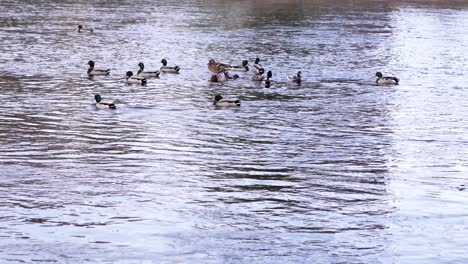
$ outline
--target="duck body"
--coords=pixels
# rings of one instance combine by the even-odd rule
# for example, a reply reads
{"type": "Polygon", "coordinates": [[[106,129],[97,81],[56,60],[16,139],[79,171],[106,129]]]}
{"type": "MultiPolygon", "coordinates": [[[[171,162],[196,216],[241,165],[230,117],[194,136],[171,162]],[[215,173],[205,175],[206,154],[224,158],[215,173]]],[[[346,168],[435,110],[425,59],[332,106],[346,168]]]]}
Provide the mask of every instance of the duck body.
{"type": "Polygon", "coordinates": [[[227,75],[223,72],[220,72],[222,73],[212,74],[210,81],[213,82],[224,82],[228,80],[228,79],[227,75]]]}
{"type": "Polygon", "coordinates": [[[140,68],[137,73],[137,76],[146,77],[159,77],[160,73],[161,72],[157,70],[155,71],[144,71],[144,65],[143,63],[139,63],[139,68],[140,68]]]}
{"type": "Polygon", "coordinates": [[[96,108],[101,109],[116,109],[115,101],[107,100],[102,100],[101,96],[98,94],[96,94],[95,97],[96,102],[95,104],[96,108]]]}
{"type": "Polygon", "coordinates": [[[273,84],[273,80],[271,79],[272,77],[272,72],[270,71],[268,71],[267,76],[267,78],[262,82],[265,86],[266,87],[268,88],[269,87],[273,84]]]}
{"type": "Polygon", "coordinates": [[[167,66],[167,61],[166,59],[162,59],[161,62],[164,65],[160,67],[160,72],[169,73],[173,73],[178,74],[180,70],[180,67],[176,65],[177,66],[167,66]]]}
{"type": "Polygon", "coordinates": [[[230,68],[231,67],[227,64],[217,62],[213,59],[210,59],[208,63],[208,67],[209,71],[215,74],[221,73],[229,70],[230,68]]]}
{"type": "Polygon", "coordinates": [[[110,69],[98,69],[94,68],[95,63],[93,61],[89,61],[88,64],[90,66],[87,71],[88,76],[103,75],[109,75],[110,73],[110,69]]]}
{"type": "Polygon", "coordinates": [[[397,85],[399,84],[399,80],[397,77],[391,76],[382,76],[384,75],[380,72],[377,72],[375,75],[376,78],[377,76],[376,83],[378,85],[397,85]]]}
{"type": "Polygon", "coordinates": [[[231,79],[232,80],[238,79],[239,77],[239,75],[235,74],[231,76],[227,71],[219,73],[215,74],[212,74],[211,78],[210,79],[211,82],[225,82],[231,79]]]}
{"type": "Polygon", "coordinates": [[[301,82],[301,71],[299,71],[296,75],[290,76],[287,77],[288,80],[292,82],[300,84],[301,82]]]}
{"type": "Polygon", "coordinates": [[[145,85],[147,83],[147,79],[146,78],[141,76],[137,76],[133,75],[133,72],[129,71],[128,71],[126,75],[126,83],[130,84],[134,84],[145,85]]]}
{"type": "MultiPolygon", "coordinates": [[[[260,74],[260,71],[263,71],[264,73],[264,69],[262,65],[258,63],[261,61],[259,60],[261,59],[257,58],[256,59],[253,66],[253,70],[255,74],[260,74]]],[[[262,72],[261,74],[263,74],[262,72]]]]}
{"type": "Polygon", "coordinates": [[[263,81],[265,77],[263,75],[257,74],[253,76],[252,75],[252,80],[255,81],[263,81]]]}
{"type": "Polygon", "coordinates": [[[236,71],[245,72],[249,71],[248,62],[249,61],[245,60],[241,63],[243,64],[239,66],[230,66],[229,69],[231,71],[236,71]]]}
{"type": "Polygon", "coordinates": [[[263,76],[264,70],[265,69],[261,68],[254,71],[254,75],[252,76],[252,80],[255,81],[263,81],[265,77],[263,76]]]}
{"type": "Polygon", "coordinates": [[[221,107],[227,107],[240,106],[241,104],[240,100],[236,99],[225,99],[220,95],[216,95],[214,101],[213,105],[221,107]]]}

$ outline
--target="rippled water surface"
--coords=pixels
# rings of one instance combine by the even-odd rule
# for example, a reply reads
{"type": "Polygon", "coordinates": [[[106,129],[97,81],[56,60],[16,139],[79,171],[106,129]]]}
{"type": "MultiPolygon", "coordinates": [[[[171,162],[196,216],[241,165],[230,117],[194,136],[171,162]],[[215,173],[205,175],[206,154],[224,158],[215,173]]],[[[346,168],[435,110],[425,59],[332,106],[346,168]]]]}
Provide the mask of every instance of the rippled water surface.
{"type": "Polygon", "coordinates": [[[468,4],[461,1],[402,2],[376,1],[132,1],[21,1],[0,0],[0,263],[389,263],[468,263],[468,254],[468,92],[468,4]],[[268,89],[250,80],[251,73],[240,73],[240,79],[222,84],[208,82],[210,75],[206,65],[209,58],[235,64],[260,57],[265,68],[273,71],[274,85],[268,89]],[[147,86],[125,85],[123,76],[128,69],[136,72],[140,60],[149,69],[158,69],[162,58],[181,67],[180,75],[162,74],[159,79],[150,79],[147,86]],[[215,109],[209,99],[218,93],[243,100],[240,108],[215,109]],[[390,87],[375,86],[371,77],[377,71],[398,75],[402,84],[390,87]],[[95,93],[118,101],[117,110],[96,110],[93,104],[95,93]],[[94,60],[97,67],[111,67],[111,76],[87,78],[87,60],[94,60]],[[304,82],[299,86],[288,83],[285,77],[302,70],[304,82]],[[76,33],[78,23],[95,28],[94,32],[76,33]]]}

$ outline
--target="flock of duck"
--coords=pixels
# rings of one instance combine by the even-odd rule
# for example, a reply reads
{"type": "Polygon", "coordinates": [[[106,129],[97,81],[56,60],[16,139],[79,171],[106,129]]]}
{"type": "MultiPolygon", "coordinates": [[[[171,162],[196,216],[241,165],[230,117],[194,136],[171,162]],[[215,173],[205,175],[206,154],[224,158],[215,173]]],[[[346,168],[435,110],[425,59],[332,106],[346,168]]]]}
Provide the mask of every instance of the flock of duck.
{"type": "MultiPolygon", "coordinates": [[[[266,77],[264,76],[265,70],[260,63],[260,58],[256,58],[254,63],[250,68],[248,60],[243,60],[240,65],[234,65],[218,62],[213,59],[209,59],[208,64],[208,69],[212,74],[210,80],[212,82],[225,82],[231,79],[235,79],[240,78],[238,74],[231,75],[230,72],[247,72],[251,71],[253,75],[251,79],[256,82],[260,82],[267,88],[273,85],[272,71],[267,72],[266,77]]],[[[165,73],[180,74],[180,67],[176,65],[169,67],[166,59],[161,60],[162,66],[157,70],[146,71],[143,61],[138,64],[139,69],[136,75],[131,71],[127,71],[125,81],[129,84],[133,84],[146,85],[148,77],[159,78],[160,73],[165,73]]],[[[213,105],[222,107],[237,106],[241,105],[240,100],[224,98],[219,94],[214,97],[213,105]]],[[[377,78],[375,83],[378,85],[384,85],[399,84],[399,78],[392,76],[384,76],[380,71],[373,76],[377,78]]],[[[95,94],[96,108],[103,109],[107,108],[116,109],[115,101],[109,100],[103,100],[99,94],[95,94]]],[[[95,68],[94,60],[88,62],[89,67],[87,71],[88,76],[109,75],[111,69],[101,69],[95,68]]],[[[288,81],[300,85],[302,81],[302,74],[299,70],[295,75],[287,76],[288,81]]],[[[81,25],[78,25],[78,32],[85,32],[83,31],[93,32],[93,28],[85,28],[81,25]]]]}

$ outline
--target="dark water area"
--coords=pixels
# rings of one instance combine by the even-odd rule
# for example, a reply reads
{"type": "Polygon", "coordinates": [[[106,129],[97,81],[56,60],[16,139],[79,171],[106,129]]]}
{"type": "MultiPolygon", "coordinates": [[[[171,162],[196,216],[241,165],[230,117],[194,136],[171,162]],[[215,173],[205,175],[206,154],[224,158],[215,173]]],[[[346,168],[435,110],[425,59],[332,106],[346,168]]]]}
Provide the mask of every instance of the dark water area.
{"type": "Polygon", "coordinates": [[[468,263],[468,227],[468,86],[468,3],[464,1],[70,1],[0,1],[0,263],[468,263]],[[208,58],[238,65],[245,58],[251,63],[260,56],[262,65],[273,72],[274,85],[270,89],[252,81],[250,72],[239,74],[241,78],[221,84],[209,82],[208,58]],[[147,69],[159,69],[162,57],[181,67],[180,74],[161,74],[160,79],[149,79],[146,86],[125,84],[125,71],[138,71],[138,62],[144,62],[147,69]],[[214,108],[210,99],[217,93],[242,100],[241,108],[214,108]],[[375,86],[375,71],[397,75],[401,81],[398,86],[375,86]],[[117,110],[95,110],[95,93],[117,101],[117,110]],[[97,68],[111,68],[110,76],[87,77],[88,60],[95,60],[97,68]],[[304,80],[299,87],[285,78],[301,69],[304,80]],[[94,32],[76,32],[78,23],[94,28],[94,32]]]}

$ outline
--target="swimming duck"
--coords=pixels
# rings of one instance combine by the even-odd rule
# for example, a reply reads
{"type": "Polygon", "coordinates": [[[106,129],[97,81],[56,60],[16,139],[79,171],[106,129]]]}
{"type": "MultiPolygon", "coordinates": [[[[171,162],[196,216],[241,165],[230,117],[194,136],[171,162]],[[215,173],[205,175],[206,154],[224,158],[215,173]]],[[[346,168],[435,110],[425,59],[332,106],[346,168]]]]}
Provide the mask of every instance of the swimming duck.
{"type": "Polygon", "coordinates": [[[300,84],[301,82],[301,71],[298,71],[296,75],[290,76],[287,77],[287,79],[295,83],[296,83],[300,84]]]}
{"type": "Polygon", "coordinates": [[[255,73],[259,74],[260,69],[262,69],[264,72],[263,66],[259,64],[260,60],[259,58],[256,58],[253,66],[254,70],[254,74],[255,73]]]}
{"type": "Polygon", "coordinates": [[[161,62],[164,65],[160,67],[160,72],[171,73],[179,73],[180,67],[176,65],[177,66],[167,66],[167,61],[166,59],[162,59],[161,62]]]}
{"type": "Polygon", "coordinates": [[[110,73],[110,69],[95,69],[94,66],[95,64],[91,59],[88,63],[89,67],[90,66],[87,71],[88,76],[101,75],[109,75],[110,73]]]}
{"type": "Polygon", "coordinates": [[[157,71],[144,71],[144,65],[141,61],[138,65],[140,69],[138,70],[137,74],[138,76],[147,77],[158,77],[160,75],[160,71],[156,70],[157,71]]]}
{"type": "Polygon", "coordinates": [[[225,71],[229,70],[230,66],[227,64],[217,62],[213,59],[210,59],[208,63],[208,68],[212,73],[217,74],[223,72],[227,72],[225,71]]]}
{"type": "Polygon", "coordinates": [[[269,87],[273,84],[273,80],[271,80],[272,76],[272,72],[270,71],[267,72],[267,76],[266,80],[263,81],[263,84],[266,85],[264,86],[268,88],[269,87]]]}
{"type": "Polygon", "coordinates": [[[242,71],[244,72],[249,71],[248,62],[247,60],[243,60],[241,66],[230,66],[229,70],[234,71],[242,71]]]}
{"type": "Polygon", "coordinates": [[[219,94],[215,96],[213,105],[223,107],[240,106],[241,104],[240,100],[236,99],[223,99],[223,97],[219,94]]]}
{"type": "Polygon", "coordinates": [[[377,76],[376,83],[377,85],[382,84],[380,85],[391,84],[399,84],[399,80],[397,77],[389,76],[383,76],[383,74],[381,72],[377,72],[375,75],[376,78],[377,76]]]}
{"type": "Polygon", "coordinates": [[[147,83],[147,79],[145,77],[139,76],[134,76],[132,71],[128,71],[126,74],[126,82],[129,84],[136,84],[145,85],[147,83]]]}
{"type": "Polygon", "coordinates": [[[93,28],[85,28],[81,25],[78,25],[78,27],[77,32],[81,32],[79,33],[86,31],[93,32],[93,28]]]}
{"type": "Polygon", "coordinates": [[[212,74],[212,75],[210,79],[211,82],[224,82],[228,80],[228,74],[227,76],[225,72],[220,72],[222,73],[212,74]]]}
{"type": "Polygon", "coordinates": [[[96,105],[95,103],[96,108],[101,109],[106,109],[111,108],[109,109],[114,109],[116,108],[115,103],[115,101],[106,100],[102,100],[101,96],[98,94],[95,95],[96,105]]]}
{"type": "Polygon", "coordinates": [[[224,82],[230,79],[234,80],[239,78],[239,75],[237,74],[232,75],[232,77],[226,70],[225,72],[221,72],[216,74],[212,74],[211,78],[210,79],[211,82],[224,82]]]}
{"type": "Polygon", "coordinates": [[[264,79],[263,72],[264,74],[264,70],[265,69],[262,68],[258,69],[255,73],[252,78],[252,80],[257,81],[263,81],[264,79]]]}

